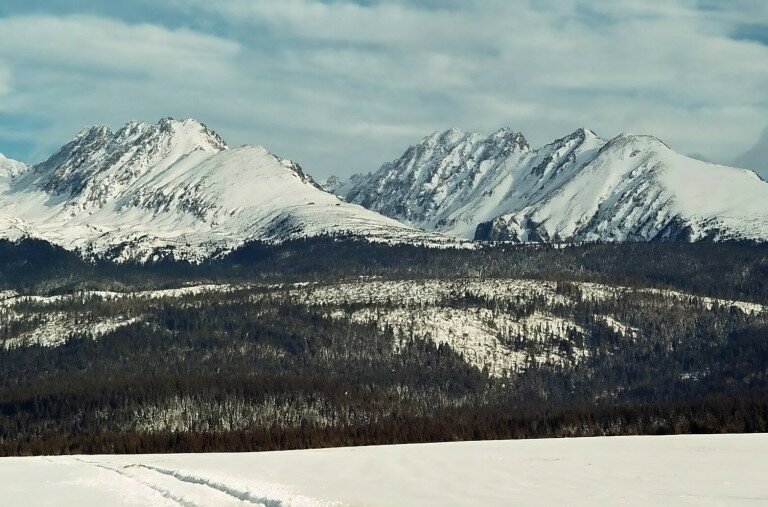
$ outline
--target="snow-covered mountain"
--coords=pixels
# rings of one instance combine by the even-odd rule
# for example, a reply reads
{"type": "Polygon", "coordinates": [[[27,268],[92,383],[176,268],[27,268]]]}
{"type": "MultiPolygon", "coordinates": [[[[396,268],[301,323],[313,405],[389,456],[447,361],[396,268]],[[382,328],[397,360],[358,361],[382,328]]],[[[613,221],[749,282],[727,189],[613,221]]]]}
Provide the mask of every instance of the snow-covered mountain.
{"type": "Polygon", "coordinates": [[[26,164],[13,160],[7,158],[0,152],[0,178],[14,177],[22,172],[26,171],[26,164]]]}
{"type": "Polygon", "coordinates": [[[84,254],[111,258],[145,260],[168,254],[178,258],[197,260],[235,247],[248,240],[278,241],[308,236],[349,234],[377,241],[450,244],[450,238],[420,231],[357,205],[347,203],[320,188],[296,163],[282,159],[257,146],[245,146],[230,150],[220,137],[197,121],[166,118],[154,125],[132,122],[115,132],[103,126],[85,129],[46,161],[32,167],[0,158],[0,237],[15,239],[24,236],[38,237],[84,254]]]}
{"type": "Polygon", "coordinates": [[[544,241],[612,241],[669,239],[693,241],[708,238],[717,240],[738,239],[768,240],[768,184],[751,171],[710,164],[678,154],[654,137],[623,134],[611,140],[603,140],[590,130],[580,129],[539,149],[532,149],[521,134],[503,129],[487,137],[452,129],[428,136],[393,162],[385,164],[375,173],[355,176],[339,187],[338,192],[348,200],[415,226],[479,240],[544,241]]]}
{"type": "Polygon", "coordinates": [[[197,121],[166,118],[154,125],[132,121],[115,132],[104,126],[85,129],[47,160],[32,167],[0,156],[0,238],[38,237],[88,256],[145,260],[166,256],[199,260],[236,247],[249,240],[277,241],[322,235],[350,235],[377,241],[448,245],[456,242],[447,235],[479,240],[562,241],[736,238],[768,240],[768,184],[751,171],[709,164],[675,153],[654,137],[625,135],[606,141],[584,128],[538,149],[532,149],[522,134],[504,128],[487,137],[453,129],[431,135],[373,174],[355,176],[344,183],[333,177],[319,185],[297,165],[254,145],[230,149],[220,137],[197,121]]]}
{"type": "Polygon", "coordinates": [[[344,183],[339,177],[335,175],[331,175],[325,179],[318,181],[318,185],[324,190],[331,193],[336,194],[339,189],[344,183]]]}

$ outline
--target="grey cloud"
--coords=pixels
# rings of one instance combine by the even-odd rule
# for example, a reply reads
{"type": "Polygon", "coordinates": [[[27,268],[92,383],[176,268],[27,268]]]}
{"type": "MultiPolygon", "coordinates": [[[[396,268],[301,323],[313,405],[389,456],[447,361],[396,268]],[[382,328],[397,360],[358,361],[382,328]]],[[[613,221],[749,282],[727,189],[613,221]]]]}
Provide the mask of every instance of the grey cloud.
{"type": "Polygon", "coordinates": [[[168,0],[165,10],[212,21],[196,29],[170,29],[157,23],[137,24],[109,18],[34,16],[0,19],[0,91],[7,89],[0,111],[51,117],[49,130],[29,129],[27,136],[39,139],[38,154],[65,140],[84,123],[103,122],[114,124],[133,118],[151,120],[168,114],[199,117],[234,144],[258,143],[295,160],[319,176],[372,169],[431,131],[452,126],[489,132],[505,124],[526,134],[536,145],[585,125],[608,137],[623,131],[654,133],[682,152],[699,152],[712,159],[727,160],[746,148],[768,115],[764,89],[768,89],[768,46],[733,37],[733,30],[751,16],[753,24],[765,7],[747,0],[728,10],[692,0],[591,2],[576,0],[542,2],[489,0],[482,2],[375,2],[365,5],[348,2],[233,0],[224,3],[199,0],[168,0]],[[198,31],[205,25],[218,27],[209,33],[198,31]]]}
{"type": "Polygon", "coordinates": [[[8,93],[11,88],[10,75],[10,71],[6,65],[0,60],[0,95],[4,95],[8,93]]]}

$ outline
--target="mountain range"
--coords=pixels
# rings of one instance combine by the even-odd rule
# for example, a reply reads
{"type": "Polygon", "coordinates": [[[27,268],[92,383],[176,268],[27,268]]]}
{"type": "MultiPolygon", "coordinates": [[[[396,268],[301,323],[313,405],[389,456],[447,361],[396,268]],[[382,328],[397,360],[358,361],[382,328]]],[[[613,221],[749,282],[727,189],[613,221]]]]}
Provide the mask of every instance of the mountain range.
{"type": "Polygon", "coordinates": [[[115,132],[104,126],[86,128],[43,163],[28,165],[0,157],[0,237],[14,240],[24,237],[40,238],[88,257],[144,261],[168,257],[196,261],[228,252],[251,240],[275,242],[314,236],[351,236],[377,242],[420,244],[435,246],[471,246],[471,241],[549,242],[685,240],[768,240],[768,184],[753,172],[700,161],[678,154],[654,137],[623,134],[607,141],[586,128],[534,149],[521,133],[505,128],[488,136],[452,129],[430,135],[372,173],[353,176],[345,182],[333,177],[319,184],[296,163],[272,154],[259,145],[230,148],[222,138],[198,121],[165,118],[156,123],[130,122],[115,132]]]}
{"type": "Polygon", "coordinates": [[[433,134],[407,149],[401,157],[370,174],[355,176],[331,189],[351,201],[417,227],[475,240],[535,242],[682,240],[686,241],[742,239],[768,241],[768,184],[753,172],[704,162],[676,153],[654,136],[622,134],[608,141],[583,128],[538,149],[532,148],[522,134],[504,128],[487,137],[454,129],[433,134]]]}
{"type": "Polygon", "coordinates": [[[295,163],[272,154],[260,146],[244,146],[232,149],[215,133],[198,121],[164,118],[154,125],[132,121],[115,132],[104,126],[86,128],[43,163],[29,166],[3,158],[0,162],[0,236],[12,239],[36,237],[92,257],[145,261],[168,257],[196,261],[228,251],[250,240],[276,241],[322,235],[354,235],[374,241],[444,244],[456,242],[450,237],[424,232],[326,193],[295,163]]]}

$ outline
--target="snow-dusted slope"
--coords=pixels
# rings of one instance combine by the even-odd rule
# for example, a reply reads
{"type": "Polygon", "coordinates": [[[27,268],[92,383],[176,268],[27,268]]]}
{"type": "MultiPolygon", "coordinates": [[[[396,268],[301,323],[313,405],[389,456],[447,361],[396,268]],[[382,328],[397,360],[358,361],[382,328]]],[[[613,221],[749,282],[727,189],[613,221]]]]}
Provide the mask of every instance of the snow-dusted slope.
{"type": "Polygon", "coordinates": [[[549,240],[553,241],[582,240],[608,240],[612,241],[670,239],[691,241],[709,238],[717,240],[736,239],[768,240],[768,185],[752,172],[701,162],[676,153],[654,137],[622,135],[606,143],[594,157],[568,175],[566,181],[552,186],[537,200],[518,199],[519,206],[478,228],[478,236],[489,239],[549,240]]]}
{"type": "Polygon", "coordinates": [[[762,505],[768,502],[767,464],[768,436],[761,434],[743,435],[682,435],[678,436],[573,438],[509,441],[462,442],[252,453],[80,456],[0,458],[0,484],[5,502],[10,505],[59,505],[65,507],[87,505],[177,505],[354,506],[437,506],[441,507],[531,505],[762,505]]]}
{"type": "Polygon", "coordinates": [[[168,253],[178,258],[197,260],[254,239],[277,241],[302,237],[332,234],[350,234],[378,241],[448,243],[450,239],[417,230],[356,205],[347,203],[324,191],[294,163],[280,158],[257,146],[229,149],[222,139],[197,121],[165,118],[155,125],[132,122],[114,133],[104,126],[86,129],[45,162],[26,169],[5,162],[11,168],[0,173],[0,234],[6,237],[34,236],[91,255],[144,260],[168,253]]]}
{"type": "Polygon", "coordinates": [[[0,155],[0,179],[9,178],[13,177],[26,170],[26,165],[20,162],[6,158],[1,152],[0,155]]]}
{"type": "Polygon", "coordinates": [[[341,179],[334,175],[332,175],[327,178],[318,182],[319,186],[326,191],[331,193],[336,194],[339,189],[343,183],[341,179]]]}
{"type": "Polygon", "coordinates": [[[531,150],[521,135],[507,130],[500,131],[487,138],[454,130],[432,135],[407,150],[399,160],[384,165],[376,173],[352,178],[339,190],[347,199],[411,224],[464,237],[485,240],[539,241],[644,240],[667,239],[697,240],[707,238],[719,240],[735,238],[768,240],[768,185],[752,172],[698,161],[676,153],[654,137],[623,134],[607,142],[586,129],[580,129],[537,150],[531,150]]]}
{"type": "Polygon", "coordinates": [[[509,168],[515,165],[531,151],[521,134],[503,129],[486,138],[474,133],[466,134],[455,128],[428,137],[416,146],[410,147],[400,159],[385,165],[374,175],[354,177],[338,189],[350,201],[412,224],[417,224],[427,229],[436,229],[472,238],[476,224],[474,216],[460,210],[467,203],[499,198],[487,192],[504,185],[508,185],[509,168]]]}

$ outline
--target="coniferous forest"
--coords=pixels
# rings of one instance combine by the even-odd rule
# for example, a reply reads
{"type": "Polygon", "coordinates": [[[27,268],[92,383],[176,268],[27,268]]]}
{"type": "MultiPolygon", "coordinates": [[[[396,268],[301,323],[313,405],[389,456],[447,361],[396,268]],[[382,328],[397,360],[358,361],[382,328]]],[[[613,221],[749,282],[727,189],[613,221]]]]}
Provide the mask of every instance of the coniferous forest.
{"type": "Polygon", "coordinates": [[[379,245],[338,238],[321,238],[274,245],[250,244],[200,265],[167,260],[145,265],[89,261],[40,241],[0,242],[0,455],[236,451],[478,439],[613,435],[768,431],[768,246],[743,243],[643,243],[554,246],[484,246],[472,251],[379,245]]]}

